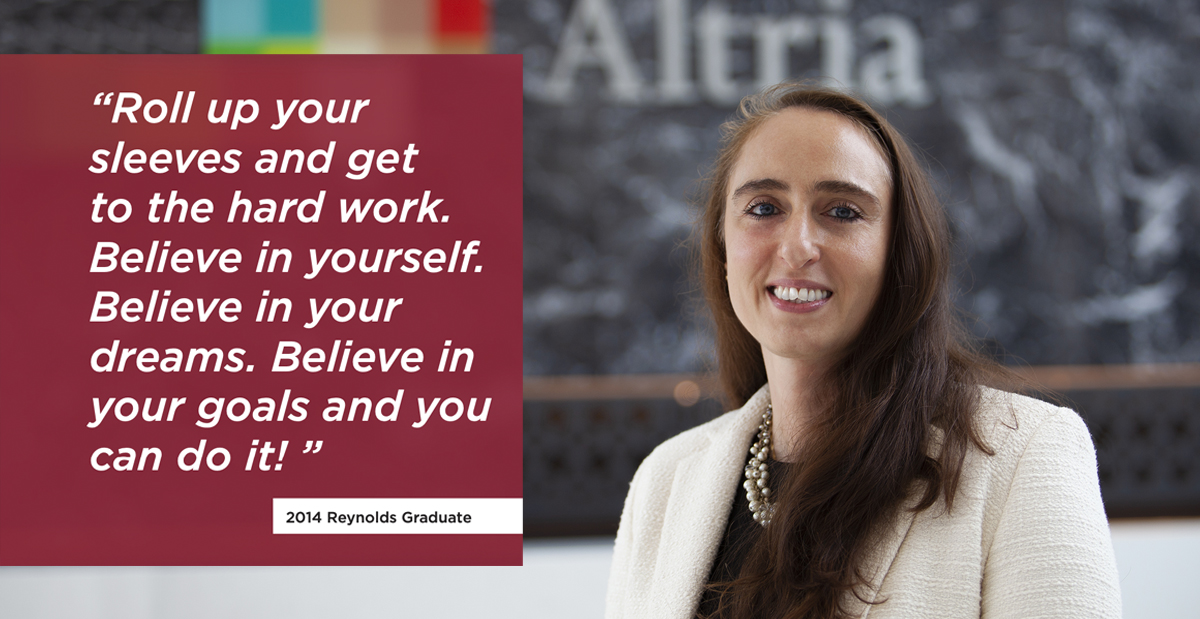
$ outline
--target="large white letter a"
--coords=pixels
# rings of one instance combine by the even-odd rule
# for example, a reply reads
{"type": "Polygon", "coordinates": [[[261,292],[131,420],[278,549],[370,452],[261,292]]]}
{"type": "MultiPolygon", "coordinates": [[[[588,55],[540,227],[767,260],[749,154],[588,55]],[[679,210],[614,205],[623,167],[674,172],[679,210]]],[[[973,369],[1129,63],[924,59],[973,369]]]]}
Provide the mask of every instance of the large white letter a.
{"type": "Polygon", "coordinates": [[[615,101],[627,103],[637,102],[642,88],[642,79],[636,67],[623,31],[608,0],[577,0],[562,35],[559,50],[544,86],[543,98],[561,103],[573,98],[577,71],[582,67],[595,66],[605,70],[610,95],[615,101]]]}

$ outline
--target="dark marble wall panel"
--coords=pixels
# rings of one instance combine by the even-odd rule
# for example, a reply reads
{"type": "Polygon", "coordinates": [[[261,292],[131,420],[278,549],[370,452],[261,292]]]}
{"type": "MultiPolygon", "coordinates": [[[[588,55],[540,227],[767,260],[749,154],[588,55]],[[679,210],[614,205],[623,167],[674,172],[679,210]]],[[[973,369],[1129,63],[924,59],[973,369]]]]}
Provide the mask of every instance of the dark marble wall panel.
{"type": "Polygon", "coordinates": [[[495,5],[495,50],[525,55],[525,371],[534,374],[695,371],[704,363],[710,340],[694,314],[686,250],[697,183],[716,149],[718,124],[731,115],[738,97],[775,78],[834,76],[875,102],[926,156],[955,228],[962,308],[979,318],[974,330],[999,348],[1032,364],[1200,361],[1200,195],[1196,190],[1200,160],[1200,7],[1191,1],[966,1],[955,4],[908,1],[755,1],[724,4],[699,0],[499,0],[495,5]]]}

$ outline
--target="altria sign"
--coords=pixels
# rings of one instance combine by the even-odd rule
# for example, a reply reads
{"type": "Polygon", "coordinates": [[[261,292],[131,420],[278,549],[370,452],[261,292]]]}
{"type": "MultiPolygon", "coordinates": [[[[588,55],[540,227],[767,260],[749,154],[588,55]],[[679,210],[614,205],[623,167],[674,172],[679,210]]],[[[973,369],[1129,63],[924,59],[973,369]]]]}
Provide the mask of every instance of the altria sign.
{"type": "Polygon", "coordinates": [[[790,67],[789,57],[794,49],[816,49],[820,74],[832,84],[853,88],[880,104],[925,107],[932,99],[923,74],[921,37],[912,21],[896,14],[879,14],[854,23],[849,17],[850,0],[824,0],[819,14],[759,15],[733,14],[725,3],[710,0],[692,17],[691,0],[654,0],[656,35],[655,76],[644,76],[631,49],[613,0],[574,0],[549,73],[539,82],[527,80],[527,94],[533,99],[552,104],[566,104],[583,95],[576,83],[581,70],[598,68],[604,78],[605,95],[613,102],[634,105],[687,105],[703,101],[722,106],[735,106],[743,95],[798,74],[809,67],[790,67]],[[751,40],[753,48],[753,80],[736,78],[732,64],[733,44],[751,40]],[[856,49],[872,50],[856,59],[856,49]]]}

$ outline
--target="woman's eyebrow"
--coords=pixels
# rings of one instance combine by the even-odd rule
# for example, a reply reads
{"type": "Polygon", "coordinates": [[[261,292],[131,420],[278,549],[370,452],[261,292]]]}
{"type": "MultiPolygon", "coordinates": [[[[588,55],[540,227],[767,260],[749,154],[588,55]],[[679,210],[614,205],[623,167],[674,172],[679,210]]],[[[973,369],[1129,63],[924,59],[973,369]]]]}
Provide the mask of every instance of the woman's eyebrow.
{"type": "MultiPolygon", "coordinates": [[[[819,193],[832,193],[862,200],[869,202],[876,206],[880,206],[881,202],[872,192],[853,182],[841,180],[824,180],[816,183],[814,189],[819,193]]],[[[736,189],[731,195],[731,200],[737,200],[745,194],[750,194],[765,191],[788,191],[790,187],[787,183],[773,178],[763,178],[748,181],[736,189]]]]}
{"type": "Polygon", "coordinates": [[[848,181],[838,180],[824,180],[816,183],[815,188],[817,192],[832,193],[860,199],[868,201],[872,203],[876,206],[880,206],[881,202],[874,194],[859,185],[848,181]]]}
{"type": "Polygon", "coordinates": [[[731,195],[731,199],[735,200],[744,194],[751,193],[756,193],[762,191],[786,191],[790,188],[787,184],[779,180],[771,178],[762,178],[748,181],[736,189],[731,195]]]}

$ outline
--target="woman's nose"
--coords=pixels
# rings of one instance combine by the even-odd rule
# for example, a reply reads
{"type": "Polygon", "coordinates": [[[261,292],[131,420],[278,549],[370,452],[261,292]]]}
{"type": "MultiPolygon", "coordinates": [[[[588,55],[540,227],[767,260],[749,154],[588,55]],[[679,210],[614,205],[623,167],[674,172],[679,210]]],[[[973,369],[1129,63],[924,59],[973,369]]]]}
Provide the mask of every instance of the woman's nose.
{"type": "Polygon", "coordinates": [[[817,261],[820,257],[820,244],[817,237],[819,230],[809,216],[793,216],[783,231],[784,235],[779,248],[779,255],[791,269],[800,269],[809,264],[817,261]]]}

